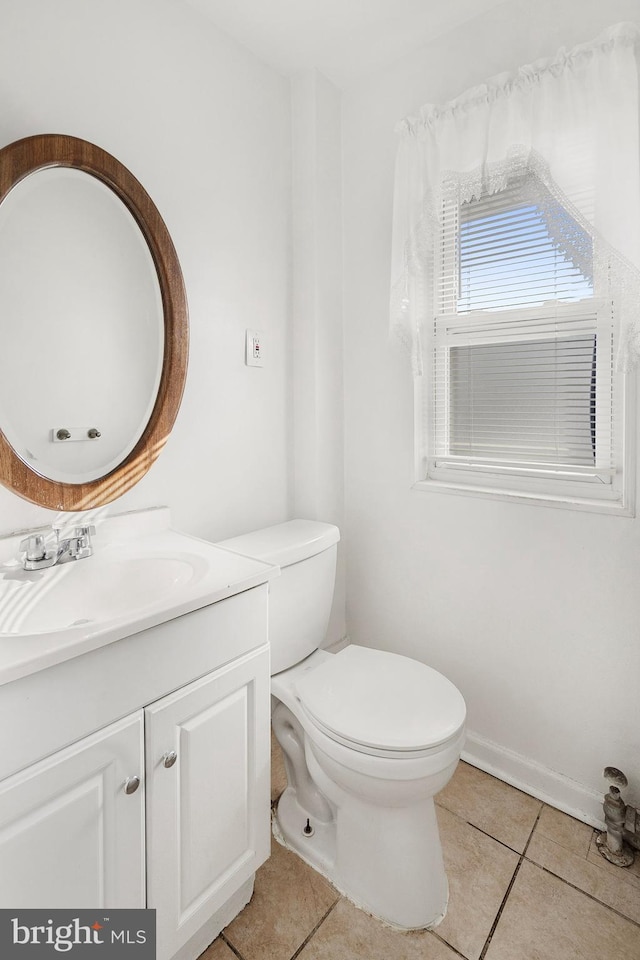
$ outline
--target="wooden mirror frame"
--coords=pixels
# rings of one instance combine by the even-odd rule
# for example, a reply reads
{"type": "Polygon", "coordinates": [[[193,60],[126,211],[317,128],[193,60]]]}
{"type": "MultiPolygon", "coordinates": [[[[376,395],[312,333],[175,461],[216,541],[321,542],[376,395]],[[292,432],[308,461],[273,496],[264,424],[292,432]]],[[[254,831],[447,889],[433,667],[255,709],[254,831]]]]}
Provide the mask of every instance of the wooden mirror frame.
{"type": "Polygon", "coordinates": [[[188,350],[188,311],[184,283],[177,255],[167,228],[153,202],[137,179],[115,158],[97,146],[81,139],[65,135],[45,134],[22,139],[0,149],[0,204],[10,190],[28,175],[44,168],[59,167],[75,168],[94,176],[113,191],[131,212],[147,243],[157,272],[164,314],[164,346],[162,370],[156,400],[147,425],[134,448],[118,466],[99,479],[78,484],[51,480],[37,473],[19,457],[0,429],[0,483],[21,497],[41,506],[58,511],[78,511],[102,506],[121,496],[144,476],[160,454],[169,436],[179,408],[186,378],[188,350]]]}

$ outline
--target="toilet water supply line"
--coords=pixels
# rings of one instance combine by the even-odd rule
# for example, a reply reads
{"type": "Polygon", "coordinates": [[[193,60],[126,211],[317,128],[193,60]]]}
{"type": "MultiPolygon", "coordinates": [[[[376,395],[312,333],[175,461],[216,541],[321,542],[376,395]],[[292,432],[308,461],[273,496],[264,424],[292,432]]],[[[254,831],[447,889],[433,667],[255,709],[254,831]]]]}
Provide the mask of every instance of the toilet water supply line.
{"type": "Polygon", "coordinates": [[[609,791],[604,799],[603,805],[606,827],[606,832],[599,835],[595,840],[601,855],[610,862],[622,867],[628,867],[633,863],[635,856],[634,848],[640,850],[640,812],[630,805],[625,803],[621,796],[621,789],[628,786],[627,777],[616,767],[605,767],[604,776],[610,783],[609,791]]]}

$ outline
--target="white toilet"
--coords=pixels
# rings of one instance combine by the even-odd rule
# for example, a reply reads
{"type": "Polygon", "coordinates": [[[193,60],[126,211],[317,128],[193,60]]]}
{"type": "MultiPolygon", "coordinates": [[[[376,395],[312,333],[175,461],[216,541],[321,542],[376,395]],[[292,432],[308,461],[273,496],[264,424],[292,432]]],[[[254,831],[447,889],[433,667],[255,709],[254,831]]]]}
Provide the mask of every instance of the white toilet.
{"type": "Polygon", "coordinates": [[[294,520],[222,542],[219,546],[280,566],[282,575],[270,582],[269,628],[272,662],[272,719],[274,732],[284,754],[288,785],[278,803],[274,835],[320,872],[357,905],[393,925],[407,930],[437,925],[446,912],[448,893],[433,799],[451,778],[459,759],[463,741],[466,710],[462,696],[450,681],[423,663],[391,653],[350,645],[334,655],[318,648],[325,638],[332,603],[339,531],[334,525],[304,520],[294,520]]]}

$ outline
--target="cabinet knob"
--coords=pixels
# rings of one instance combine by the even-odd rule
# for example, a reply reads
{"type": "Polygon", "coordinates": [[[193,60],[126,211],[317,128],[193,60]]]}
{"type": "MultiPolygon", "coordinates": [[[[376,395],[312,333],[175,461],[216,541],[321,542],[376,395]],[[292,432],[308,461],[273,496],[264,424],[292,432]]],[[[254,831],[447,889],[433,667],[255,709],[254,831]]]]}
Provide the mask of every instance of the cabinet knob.
{"type": "Polygon", "coordinates": [[[140,785],[140,777],[136,776],[127,778],[124,787],[126,795],[130,795],[136,792],[140,785]]]}
{"type": "Polygon", "coordinates": [[[164,754],[162,758],[162,761],[165,768],[170,768],[176,763],[177,757],[177,751],[171,751],[164,754]]]}

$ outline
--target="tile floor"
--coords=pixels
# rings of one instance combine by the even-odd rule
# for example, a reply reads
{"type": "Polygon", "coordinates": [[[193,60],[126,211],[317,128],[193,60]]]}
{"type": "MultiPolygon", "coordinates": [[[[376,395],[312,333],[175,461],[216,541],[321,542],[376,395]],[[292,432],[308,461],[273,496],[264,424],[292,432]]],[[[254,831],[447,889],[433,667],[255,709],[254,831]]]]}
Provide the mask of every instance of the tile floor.
{"type": "MultiPolygon", "coordinates": [[[[405,933],[393,930],[351,905],[325,880],[294,855],[274,842],[271,859],[257,873],[253,900],[205,952],[199,960],[411,960],[629,960],[640,959],[640,855],[631,869],[616,868],[599,857],[594,830],[463,762],[447,788],[437,797],[438,815],[450,888],[448,916],[435,930],[405,933]]],[[[274,751],[272,796],[276,799],[286,782],[277,745],[274,751]]]]}

